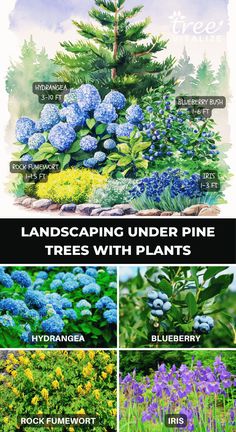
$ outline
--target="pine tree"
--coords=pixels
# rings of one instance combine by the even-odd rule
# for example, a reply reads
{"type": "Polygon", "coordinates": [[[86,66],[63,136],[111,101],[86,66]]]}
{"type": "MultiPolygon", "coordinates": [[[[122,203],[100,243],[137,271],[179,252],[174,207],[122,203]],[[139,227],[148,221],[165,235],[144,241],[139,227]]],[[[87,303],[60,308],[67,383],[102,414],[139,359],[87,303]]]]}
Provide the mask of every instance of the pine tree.
{"type": "Polygon", "coordinates": [[[227,60],[226,53],[223,53],[225,54],[221,57],[221,61],[217,72],[216,78],[217,82],[217,94],[220,96],[224,96],[229,97],[230,95],[230,85],[229,87],[230,79],[230,72],[227,60]]]}
{"type": "Polygon", "coordinates": [[[211,96],[216,94],[216,81],[214,72],[212,68],[211,62],[205,57],[204,58],[200,65],[198,66],[196,74],[195,82],[193,83],[194,93],[195,95],[206,96],[211,96]]]}
{"type": "Polygon", "coordinates": [[[194,84],[195,80],[194,77],[195,69],[194,65],[190,62],[190,57],[187,53],[186,49],[184,46],[183,54],[181,58],[180,57],[179,62],[177,65],[174,69],[172,74],[175,79],[177,83],[176,93],[178,94],[189,95],[193,94],[194,88],[194,84]]]}
{"type": "Polygon", "coordinates": [[[89,11],[89,17],[98,22],[98,26],[92,23],[72,21],[76,27],[80,37],[77,43],[65,42],[61,44],[66,52],[58,52],[54,61],[63,68],[58,74],[59,78],[70,82],[75,88],[86,81],[95,84],[104,95],[110,87],[122,91],[127,95],[141,96],[150,88],[157,88],[163,85],[167,87],[173,84],[173,80],[169,76],[175,60],[170,56],[162,62],[158,62],[156,55],[167,47],[167,42],[159,36],[152,36],[145,31],[150,23],[149,17],[141,22],[132,23],[131,20],[142,10],[144,6],[137,6],[129,10],[124,9],[126,0],[95,0],[96,6],[89,11]]]}
{"type": "Polygon", "coordinates": [[[13,117],[12,121],[22,115],[30,115],[36,117],[42,107],[39,103],[36,95],[32,93],[32,84],[36,81],[45,81],[56,80],[55,74],[58,68],[57,67],[52,60],[51,61],[43,48],[39,53],[31,35],[30,41],[24,41],[21,51],[20,60],[16,63],[12,63],[9,68],[6,79],[6,89],[9,94],[9,109],[13,117]]]}

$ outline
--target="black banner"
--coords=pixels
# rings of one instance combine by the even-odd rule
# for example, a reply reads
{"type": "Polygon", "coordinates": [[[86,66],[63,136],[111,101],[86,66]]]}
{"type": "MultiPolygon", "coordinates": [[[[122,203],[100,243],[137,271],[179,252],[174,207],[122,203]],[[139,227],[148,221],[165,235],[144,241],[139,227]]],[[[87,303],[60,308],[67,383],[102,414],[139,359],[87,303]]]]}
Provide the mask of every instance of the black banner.
{"type": "Polygon", "coordinates": [[[1,255],[0,264],[116,264],[236,264],[236,248],[235,244],[236,232],[236,219],[180,218],[67,218],[60,219],[0,219],[1,249],[1,255]]]}

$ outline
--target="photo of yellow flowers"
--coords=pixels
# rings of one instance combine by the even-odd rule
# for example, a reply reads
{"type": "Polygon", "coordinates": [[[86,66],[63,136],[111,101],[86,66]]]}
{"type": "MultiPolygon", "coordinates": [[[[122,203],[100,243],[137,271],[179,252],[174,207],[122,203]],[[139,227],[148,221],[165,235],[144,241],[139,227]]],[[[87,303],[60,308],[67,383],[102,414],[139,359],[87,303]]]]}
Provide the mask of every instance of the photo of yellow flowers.
{"type": "Polygon", "coordinates": [[[22,416],[26,417],[41,416],[80,416],[84,419],[96,418],[96,425],[87,427],[90,431],[103,432],[112,432],[117,430],[117,394],[116,351],[90,350],[75,350],[71,351],[65,350],[37,350],[15,351],[2,351],[0,358],[0,432],[30,431],[35,430],[39,432],[50,430],[74,432],[83,429],[79,426],[35,427],[21,426],[18,421],[22,416]]]}

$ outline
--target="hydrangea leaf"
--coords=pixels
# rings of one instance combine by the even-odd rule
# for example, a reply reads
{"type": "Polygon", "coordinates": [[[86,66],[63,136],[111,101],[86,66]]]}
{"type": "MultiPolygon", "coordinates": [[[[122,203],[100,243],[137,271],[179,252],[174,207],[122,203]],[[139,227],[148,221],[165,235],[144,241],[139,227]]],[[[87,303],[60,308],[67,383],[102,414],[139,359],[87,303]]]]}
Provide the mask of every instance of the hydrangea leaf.
{"type": "Polygon", "coordinates": [[[96,122],[96,120],[94,119],[88,119],[87,118],[86,123],[90,130],[95,126],[96,122]]]}
{"type": "Polygon", "coordinates": [[[66,152],[70,154],[78,152],[80,149],[80,140],[76,140],[72,145],[70,149],[66,152]]]}
{"type": "Polygon", "coordinates": [[[99,124],[101,125],[97,126],[95,131],[97,135],[102,135],[105,131],[107,127],[107,125],[105,124],[99,124]]]}

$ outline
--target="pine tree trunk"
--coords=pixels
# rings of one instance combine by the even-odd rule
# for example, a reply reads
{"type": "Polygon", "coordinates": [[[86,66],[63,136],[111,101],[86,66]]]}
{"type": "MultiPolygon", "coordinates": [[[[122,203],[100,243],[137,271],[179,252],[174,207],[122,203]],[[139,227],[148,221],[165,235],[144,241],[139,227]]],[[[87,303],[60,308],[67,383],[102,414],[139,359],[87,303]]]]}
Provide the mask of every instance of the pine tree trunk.
{"type": "MultiPolygon", "coordinates": [[[[118,13],[117,0],[115,0],[115,4],[116,10],[114,20],[114,36],[113,53],[113,58],[115,62],[117,60],[118,50],[118,13]]],[[[117,76],[117,69],[115,66],[111,71],[111,77],[113,81],[117,76]]]]}

